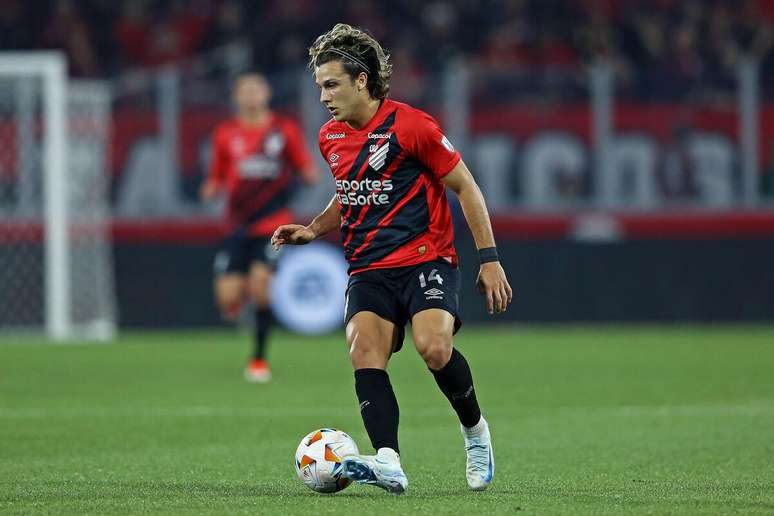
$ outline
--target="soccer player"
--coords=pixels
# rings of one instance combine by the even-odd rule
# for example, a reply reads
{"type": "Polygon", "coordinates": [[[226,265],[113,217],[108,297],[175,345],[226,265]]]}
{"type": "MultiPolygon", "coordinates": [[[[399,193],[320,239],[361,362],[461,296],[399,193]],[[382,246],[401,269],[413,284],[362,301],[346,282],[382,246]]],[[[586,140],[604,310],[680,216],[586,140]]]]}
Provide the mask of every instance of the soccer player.
{"type": "Polygon", "coordinates": [[[470,489],[483,490],[493,481],[494,463],[489,427],[480,410],[467,360],[453,346],[453,334],[459,329],[458,306],[459,275],[450,213],[445,194],[446,186],[457,194],[479,251],[481,264],[478,279],[479,290],[485,295],[489,313],[505,311],[513,295],[498,257],[484,198],[469,171],[434,119],[416,108],[387,98],[391,68],[389,57],[369,34],[345,24],[337,24],[332,30],[318,37],[310,49],[310,65],[321,93],[320,99],[333,117],[319,131],[319,146],[335,178],[336,191],[327,208],[307,226],[293,224],[278,226],[272,237],[273,246],[305,244],[339,227],[350,276],[345,307],[346,336],[362,418],[376,455],[346,457],[343,461],[344,475],[359,482],[375,485],[393,493],[403,493],[409,484],[400,464],[398,438],[399,407],[386,370],[391,354],[402,349],[405,325],[411,321],[414,344],[459,418],[467,455],[466,476],[470,489]]]}
{"type": "Polygon", "coordinates": [[[230,232],[221,244],[214,261],[216,300],[223,318],[234,321],[238,316],[247,297],[255,306],[255,343],[253,356],[245,370],[246,380],[256,382],[268,382],[272,375],[266,358],[267,340],[272,322],[269,294],[269,286],[278,254],[270,245],[270,236],[277,225],[293,221],[288,205],[299,175],[304,182],[312,185],[317,179],[317,172],[298,125],[292,120],[274,113],[269,108],[271,90],[267,80],[258,73],[246,73],[237,77],[234,85],[233,100],[236,106],[236,117],[223,122],[215,129],[213,137],[213,155],[208,176],[199,192],[203,200],[209,200],[224,192],[228,195],[228,221],[230,232]]]}

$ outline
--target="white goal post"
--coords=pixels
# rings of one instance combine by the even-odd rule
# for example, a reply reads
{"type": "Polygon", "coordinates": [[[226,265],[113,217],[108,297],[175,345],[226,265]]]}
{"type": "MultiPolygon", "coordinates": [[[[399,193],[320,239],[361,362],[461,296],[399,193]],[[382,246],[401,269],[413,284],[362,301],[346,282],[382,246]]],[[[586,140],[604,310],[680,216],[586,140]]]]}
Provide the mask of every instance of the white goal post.
{"type": "Polygon", "coordinates": [[[54,341],[111,339],[115,331],[115,299],[111,249],[107,167],[110,119],[110,94],[103,83],[68,81],[66,57],[60,52],[21,52],[0,52],[0,269],[0,330],[4,333],[42,329],[54,341]]]}

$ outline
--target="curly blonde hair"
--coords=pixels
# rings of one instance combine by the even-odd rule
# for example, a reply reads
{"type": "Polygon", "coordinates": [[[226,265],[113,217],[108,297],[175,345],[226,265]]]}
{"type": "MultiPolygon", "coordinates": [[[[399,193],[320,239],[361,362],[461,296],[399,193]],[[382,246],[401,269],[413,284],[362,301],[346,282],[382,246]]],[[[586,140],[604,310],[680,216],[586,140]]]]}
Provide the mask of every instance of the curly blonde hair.
{"type": "Polygon", "coordinates": [[[324,63],[335,60],[340,60],[346,72],[353,80],[363,71],[367,76],[367,88],[372,98],[382,99],[388,96],[389,88],[389,82],[392,72],[392,65],[390,61],[390,56],[372,36],[363,30],[339,22],[329,31],[319,36],[309,49],[309,68],[313,70],[324,63]]]}

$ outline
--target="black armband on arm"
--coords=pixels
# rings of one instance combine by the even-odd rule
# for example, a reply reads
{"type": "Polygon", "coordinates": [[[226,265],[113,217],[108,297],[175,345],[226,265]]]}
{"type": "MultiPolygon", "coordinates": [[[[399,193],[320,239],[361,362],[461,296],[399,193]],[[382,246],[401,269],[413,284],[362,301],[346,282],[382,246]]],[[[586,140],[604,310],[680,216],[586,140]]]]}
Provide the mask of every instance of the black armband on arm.
{"type": "Polygon", "coordinates": [[[499,258],[496,247],[489,247],[485,248],[479,249],[479,253],[480,263],[483,264],[485,263],[499,261],[499,258]]]}

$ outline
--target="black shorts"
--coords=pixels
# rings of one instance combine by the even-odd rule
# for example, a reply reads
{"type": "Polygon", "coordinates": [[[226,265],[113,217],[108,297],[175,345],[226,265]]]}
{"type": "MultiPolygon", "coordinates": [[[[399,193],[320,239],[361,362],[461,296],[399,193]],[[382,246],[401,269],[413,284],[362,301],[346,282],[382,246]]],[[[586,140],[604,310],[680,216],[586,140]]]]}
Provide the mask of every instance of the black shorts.
{"type": "Polygon", "coordinates": [[[216,275],[231,273],[247,274],[252,263],[257,262],[267,264],[274,269],[280,253],[271,247],[271,237],[263,237],[245,236],[237,234],[226,237],[220,245],[214,261],[214,271],[216,275]]]}
{"type": "Polygon", "coordinates": [[[461,321],[458,315],[459,307],[459,271],[443,259],[413,266],[365,271],[350,276],[346,294],[345,317],[345,326],[357,312],[366,311],[374,312],[381,317],[394,323],[398,327],[399,333],[393,352],[401,350],[405,333],[405,326],[415,314],[426,309],[437,308],[447,311],[455,318],[454,334],[458,331],[461,325],[461,321]]]}

